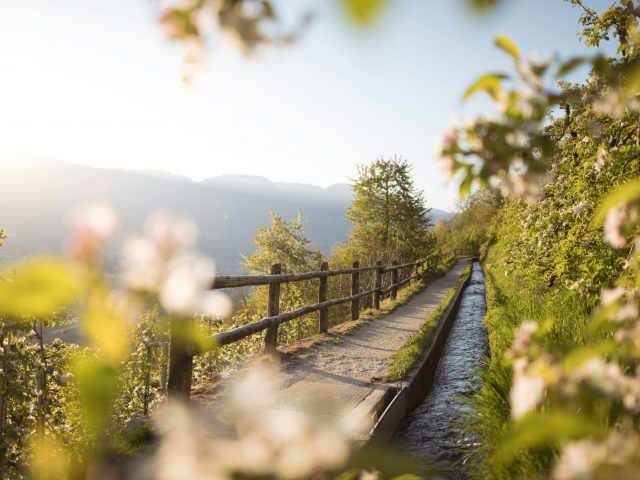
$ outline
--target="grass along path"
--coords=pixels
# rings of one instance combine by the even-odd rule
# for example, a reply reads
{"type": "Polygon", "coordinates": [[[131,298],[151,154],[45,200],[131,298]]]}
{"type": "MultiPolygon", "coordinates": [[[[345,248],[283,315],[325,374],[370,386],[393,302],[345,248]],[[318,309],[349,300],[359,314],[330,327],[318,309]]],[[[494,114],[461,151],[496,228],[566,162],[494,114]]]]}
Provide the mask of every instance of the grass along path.
{"type": "Polygon", "coordinates": [[[509,397],[512,381],[512,365],[504,355],[513,342],[515,329],[523,322],[533,321],[549,324],[549,330],[544,341],[549,348],[562,348],[567,345],[584,345],[589,315],[588,305],[583,298],[571,291],[561,288],[546,288],[510,274],[504,269],[506,253],[498,243],[491,248],[484,265],[487,300],[487,312],[483,320],[487,329],[490,355],[486,359],[480,374],[482,385],[479,391],[468,400],[471,413],[461,424],[467,432],[482,448],[474,449],[468,465],[469,473],[474,477],[486,479],[509,480],[516,478],[543,478],[548,474],[554,455],[552,448],[523,451],[516,457],[506,462],[499,455],[513,426],[509,397]]]}
{"type": "Polygon", "coordinates": [[[433,311],[429,315],[416,333],[410,337],[408,341],[393,355],[393,361],[389,368],[387,373],[383,379],[387,382],[392,382],[399,381],[407,377],[414,366],[422,356],[427,348],[431,345],[434,334],[444,314],[453,300],[457,291],[470,271],[471,266],[468,266],[460,272],[459,277],[455,285],[450,288],[441,304],[433,311]]]}

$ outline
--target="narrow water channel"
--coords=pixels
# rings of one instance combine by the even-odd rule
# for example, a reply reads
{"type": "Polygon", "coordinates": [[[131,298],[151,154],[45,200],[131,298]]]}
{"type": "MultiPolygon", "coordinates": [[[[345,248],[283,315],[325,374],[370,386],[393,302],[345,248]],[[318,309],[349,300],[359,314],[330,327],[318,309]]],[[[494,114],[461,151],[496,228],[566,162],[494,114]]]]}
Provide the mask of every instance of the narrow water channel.
{"type": "Polygon", "coordinates": [[[467,412],[467,408],[460,400],[462,396],[471,394],[479,387],[480,381],[476,374],[479,365],[487,350],[486,332],[482,319],[486,309],[484,275],[479,262],[473,262],[470,282],[463,294],[459,310],[451,330],[438,366],[432,388],[422,404],[409,415],[400,426],[394,438],[393,442],[400,451],[422,462],[433,464],[455,473],[453,478],[463,478],[461,471],[464,460],[461,445],[469,441],[463,432],[456,428],[455,421],[463,414],[467,412]]]}

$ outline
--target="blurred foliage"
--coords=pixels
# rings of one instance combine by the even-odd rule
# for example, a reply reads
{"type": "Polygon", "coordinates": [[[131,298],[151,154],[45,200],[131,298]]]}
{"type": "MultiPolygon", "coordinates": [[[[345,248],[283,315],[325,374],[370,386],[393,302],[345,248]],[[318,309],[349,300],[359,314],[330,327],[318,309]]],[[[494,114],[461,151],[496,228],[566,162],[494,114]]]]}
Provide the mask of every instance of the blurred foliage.
{"type": "Polygon", "coordinates": [[[494,8],[503,3],[504,3],[504,0],[466,0],[470,8],[475,11],[481,13],[486,13],[490,11],[494,8]]]}
{"type": "Polygon", "coordinates": [[[470,471],[482,478],[546,478],[569,479],[598,478],[636,478],[640,473],[638,452],[640,401],[640,303],[638,298],[640,213],[639,112],[640,77],[638,19],[640,8],[632,1],[613,2],[609,8],[597,13],[579,0],[569,2],[580,9],[581,37],[589,47],[611,39],[618,42],[617,58],[605,58],[599,54],[558,61],[552,58],[542,61],[525,60],[513,42],[501,36],[495,44],[512,58],[516,75],[490,73],[471,85],[464,97],[484,91],[497,104],[493,117],[479,117],[454,127],[443,136],[441,155],[444,168],[459,177],[461,195],[469,195],[474,185],[499,189],[508,198],[495,217],[489,232],[494,244],[486,261],[489,307],[486,319],[491,349],[481,391],[471,400],[472,412],[467,419],[469,433],[483,448],[471,451],[470,471]],[[561,78],[583,65],[589,65],[590,77],[582,84],[569,84],[561,78]],[[553,87],[544,85],[553,74],[558,84],[553,87]]]}
{"type": "MultiPolygon", "coordinates": [[[[446,171],[460,179],[460,192],[462,196],[468,195],[473,185],[499,187],[503,192],[532,197],[538,194],[542,184],[547,182],[551,159],[561,155],[558,148],[563,142],[566,129],[549,127],[549,117],[563,110],[569,118],[565,119],[566,125],[587,112],[606,116],[612,120],[620,120],[639,111],[637,96],[639,89],[640,68],[637,57],[639,37],[636,12],[633,2],[618,2],[599,14],[587,8],[579,1],[570,1],[584,10],[580,20],[583,26],[581,36],[588,45],[597,46],[601,41],[616,37],[619,42],[619,59],[607,59],[599,54],[588,57],[574,57],[561,62],[552,57],[542,60],[525,60],[512,40],[505,37],[498,37],[495,44],[513,59],[515,75],[506,73],[490,73],[481,77],[469,87],[464,95],[465,99],[479,92],[486,92],[495,103],[497,113],[490,117],[481,116],[467,121],[462,127],[455,125],[443,135],[440,149],[442,164],[446,171]],[[544,85],[551,71],[555,71],[555,79],[562,78],[583,64],[591,64],[591,77],[583,87],[559,81],[559,89],[544,85]]],[[[586,128],[599,126],[585,124],[586,128]]],[[[559,127],[560,121],[551,124],[559,127]]]]}
{"type": "Polygon", "coordinates": [[[13,318],[14,322],[21,318],[45,316],[51,312],[56,312],[65,307],[70,305],[80,290],[80,279],[70,267],[55,259],[45,259],[25,263],[19,266],[9,266],[0,273],[0,277],[5,280],[0,282],[0,315],[13,318]]]}
{"type": "MultiPolygon", "coordinates": [[[[428,231],[429,213],[404,160],[382,159],[361,167],[353,185],[355,197],[347,215],[353,226],[348,242],[336,249],[329,262],[333,265],[415,260],[436,248],[450,255],[483,253],[488,239],[494,241],[486,262],[489,309],[486,319],[490,348],[481,391],[470,400],[469,433],[481,447],[470,451],[469,470],[482,478],[637,478],[640,474],[640,190],[638,186],[640,138],[640,39],[637,2],[620,0],[598,13],[579,0],[568,0],[580,11],[581,37],[589,47],[616,40],[618,47],[615,59],[599,55],[539,60],[526,59],[510,38],[498,37],[495,44],[513,61],[513,72],[488,73],[469,85],[464,98],[485,92],[496,105],[495,115],[475,118],[445,132],[440,150],[443,167],[460,180],[460,194],[467,199],[456,218],[428,231]],[[581,66],[590,68],[589,79],[580,85],[561,80],[581,66]],[[491,193],[476,192],[477,187],[493,189],[491,193]]],[[[168,321],[192,340],[265,316],[266,296],[261,289],[244,299],[228,325],[213,315],[200,315],[190,322],[201,289],[210,281],[208,264],[188,250],[196,237],[165,218],[125,250],[125,281],[119,290],[110,285],[99,265],[99,253],[116,222],[87,222],[74,232],[79,254],[69,259],[34,259],[14,265],[0,272],[0,465],[3,475],[19,478],[79,478],[97,474],[119,431],[136,416],[146,414],[162,396],[168,321]],[[43,328],[69,321],[70,313],[77,317],[88,343],[87,349],[43,342],[43,328]],[[176,284],[188,286],[185,296],[176,295],[176,284]]],[[[163,11],[161,22],[169,38],[184,43],[187,81],[202,59],[205,44],[214,32],[235,41],[247,55],[266,45],[290,43],[299,31],[267,34],[266,25],[280,25],[271,1],[206,0],[177,2],[163,11]]],[[[288,222],[272,214],[271,225],[256,234],[257,252],[244,258],[249,269],[263,274],[272,263],[282,263],[286,271],[314,270],[323,257],[304,239],[301,216],[288,222]]],[[[195,377],[207,382],[260,347],[255,339],[197,358],[195,377]]],[[[388,2],[343,1],[342,6],[357,23],[370,24],[388,2]]],[[[314,302],[317,286],[302,283],[283,291],[282,310],[314,302]]],[[[381,454],[378,470],[370,459],[343,477],[397,475],[402,469],[385,469],[381,454]]],[[[281,328],[281,342],[303,337],[317,328],[311,317],[292,328],[281,328]]],[[[499,1],[470,1],[477,10],[488,11],[499,1]]],[[[348,291],[348,283],[334,283],[332,297],[348,291]]],[[[102,207],[98,219],[109,219],[102,207]]],[[[0,229],[0,244],[7,236],[0,229]]]]}
{"type": "Polygon", "coordinates": [[[372,23],[379,16],[389,0],[340,0],[342,4],[351,19],[357,23],[364,24],[366,25],[372,23]]]}
{"type": "Polygon", "coordinates": [[[487,245],[492,238],[492,231],[491,227],[493,219],[502,203],[502,198],[498,192],[478,190],[462,201],[455,216],[449,220],[438,220],[432,231],[434,239],[434,249],[444,257],[469,256],[483,256],[487,245]]]}

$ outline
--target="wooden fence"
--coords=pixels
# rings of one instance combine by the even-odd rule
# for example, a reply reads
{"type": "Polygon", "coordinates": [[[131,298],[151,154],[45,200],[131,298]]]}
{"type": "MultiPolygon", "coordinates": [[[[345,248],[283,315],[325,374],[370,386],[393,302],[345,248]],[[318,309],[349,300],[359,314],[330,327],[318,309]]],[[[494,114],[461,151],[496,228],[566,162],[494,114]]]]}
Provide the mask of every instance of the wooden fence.
{"type": "Polygon", "coordinates": [[[296,274],[281,274],[281,264],[273,264],[269,275],[221,276],[214,277],[211,289],[222,289],[268,285],[268,307],[267,316],[263,319],[216,334],[197,344],[189,340],[188,335],[183,335],[184,322],[172,320],[169,357],[168,391],[169,397],[188,398],[190,394],[192,375],[193,357],[219,347],[233,343],[250,336],[266,330],[264,339],[266,352],[271,353],[276,351],[279,325],[316,311],[319,312],[318,329],[320,333],[327,333],[329,326],[328,308],[334,306],[351,302],[351,320],[358,320],[360,312],[360,300],[364,297],[373,296],[373,308],[380,309],[381,298],[387,295],[395,299],[399,288],[414,280],[420,279],[426,272],[437,264],[437,257],[432,255],[412,263],[399,264],[395,261],[389,266],[385,266],[380,260],[373,266],[360,266],[359,262],[354,262],[352,268],[329,270],[327,262],[322,263],[320,270],[296,274]],[[280,284],[318,279],[318,303],[286,312],[280,312],[280,284]],[[351,275],[351,296],[332,299],[327,299],[328,285],[328,276],[351,275]],[[364,272],[374,272],[374,288],[364,291],[360,290],[360,274],[364,272]],[[383,278],[384,274],[391,274],[390,286],[383,288],[383,278]],[[400,280],[400,272],[406,272],[404,279],[400,280]]]}

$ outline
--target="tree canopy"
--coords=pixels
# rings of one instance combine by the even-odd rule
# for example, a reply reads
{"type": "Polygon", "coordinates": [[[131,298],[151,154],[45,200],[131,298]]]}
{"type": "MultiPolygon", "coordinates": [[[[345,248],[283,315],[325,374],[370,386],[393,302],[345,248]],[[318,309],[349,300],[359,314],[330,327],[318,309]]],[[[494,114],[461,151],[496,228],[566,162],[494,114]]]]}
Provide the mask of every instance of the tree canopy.
{"type": "Polygon", "coordinates": [[[380,158],[367,165],[358,166],[358,177],[353,182],[354,200],[347,210],[346,215],[352,226],[348,241],[347,248],[355,260],[370,263],[380,260],[388,262],[395,260],[415,260],[415,256],[425,251],[429,241],[428,229],[431,218],[429,214],[430,209],[426,208],[423,193],[416,188],[411,173],[412,168],[407,161],[397,157],[391,158],[380,158]]]}

